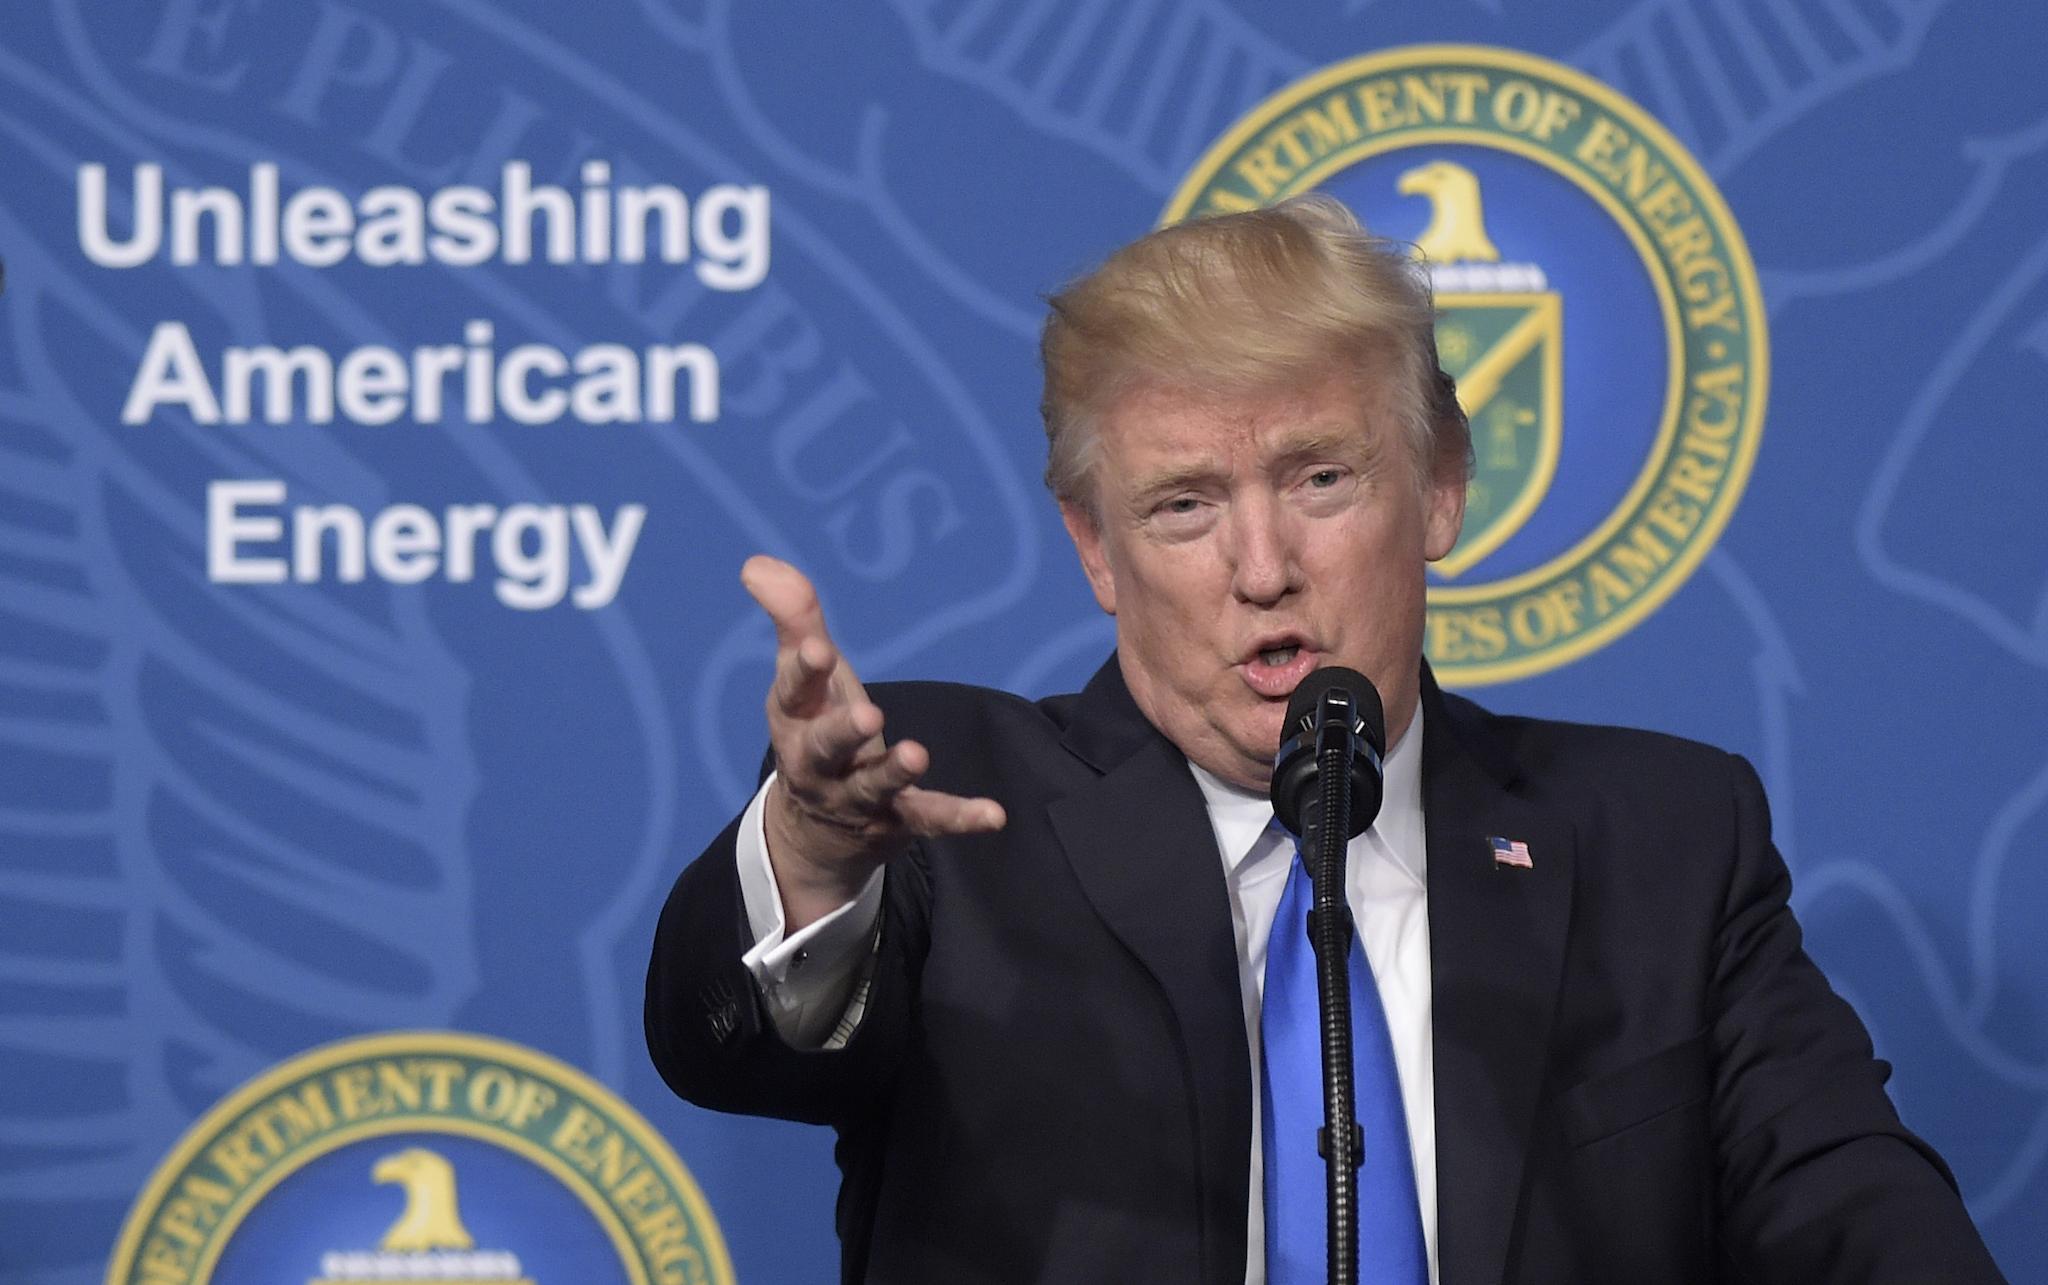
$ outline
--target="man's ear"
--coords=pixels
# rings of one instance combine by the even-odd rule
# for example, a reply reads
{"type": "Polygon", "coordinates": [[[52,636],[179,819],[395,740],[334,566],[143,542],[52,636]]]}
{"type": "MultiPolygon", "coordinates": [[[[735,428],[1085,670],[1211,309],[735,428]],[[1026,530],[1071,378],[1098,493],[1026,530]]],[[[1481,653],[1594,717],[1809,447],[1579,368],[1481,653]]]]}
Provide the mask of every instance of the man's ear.
{"type": "Polygon", "coordinates": [[[1424,553],[1427,560],[1435,561],[1444,557],[1454,548],[1461,533],[1467,494],[1467,480],[1462,466],[1443,466],[1439,465],[1424,495],[1425,511],[1424,553]]]}
{"type": "Polygon", "coordinates": [[[1098,523],[1093,515],[1076,503],[1063,501],[1060,506],[1063,522],[1076,548],[1084,572],[1089,580],[1098,604],[1110,616],[1116,614],[1116,600],[1114,579],[1098,523]]]}

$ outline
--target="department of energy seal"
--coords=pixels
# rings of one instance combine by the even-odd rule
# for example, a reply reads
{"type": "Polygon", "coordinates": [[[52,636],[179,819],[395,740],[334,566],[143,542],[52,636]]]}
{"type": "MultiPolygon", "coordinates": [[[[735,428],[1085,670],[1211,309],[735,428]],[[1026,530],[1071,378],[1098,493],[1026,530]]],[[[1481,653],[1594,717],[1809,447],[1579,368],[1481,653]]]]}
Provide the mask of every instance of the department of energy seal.
{"type": "Polygon", "coordinates": [[[191,1128],[158,1169],[127,1217],[110,1263],[109,1285],[319,1285],[465,1283],[472,1285],[728,1285],[735,1280],[723,1239],[698,1188],[673,1152],[629,1106],[579,1071],[525,1047],[480,1036],[440,1032],[373,1035],[316,1049],[271,1069],[218,1104],[191,1128]]]}
{"type": "Polygon", "coordinates": [[[1414,244],[1438,295],[1438,351],[1472,423],[1475,467],[1461,541],[1432,571],[1425,652],[1442,681],[1471,686],[1530,676],[1591,653],[1642,621],[1687,579],[1724,528],[1746,484],[1760,439],[1769,371],[1764,310],[1748,250],[1722,198],[1691,156],[1644,110],[1585,74],[1528,54],[1486,47],[1435,45],[1393,49],[1326,68],[1276,93],[1232,128],[1201,158],[1170,203],[1162,221],[1254,208],[1314,189],[1343,199],[1374,233],[1414,244]]]}

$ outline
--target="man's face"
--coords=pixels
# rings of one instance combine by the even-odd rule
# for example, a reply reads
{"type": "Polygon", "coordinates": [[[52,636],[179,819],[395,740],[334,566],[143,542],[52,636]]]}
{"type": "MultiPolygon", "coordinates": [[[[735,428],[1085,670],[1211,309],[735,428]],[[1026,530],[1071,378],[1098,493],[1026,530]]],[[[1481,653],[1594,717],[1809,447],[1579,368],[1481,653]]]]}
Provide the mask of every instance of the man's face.
{"type": "Polygon", "coordinates": [[[1103,418],[1095,461],[1096,515],[1069,504],[1062,512],[1101,607],[1116,616],[1121,670],[1142,712],[1195,762],[1242,787],[1265,789],[1290,693],[1310,671],[1333,664],[1350,667],[1372,679],[1384,702],[1390,742],[1405,730],[1416,706],[1424,611],[1424,564],[1450,552],[1463,520],[1464,478],[1451,472],[1422,483],[1403,428],[1368,380],[1337,377],[1300,393],[1207,400],[1156,388],[1130,393],[1103,418]]]}

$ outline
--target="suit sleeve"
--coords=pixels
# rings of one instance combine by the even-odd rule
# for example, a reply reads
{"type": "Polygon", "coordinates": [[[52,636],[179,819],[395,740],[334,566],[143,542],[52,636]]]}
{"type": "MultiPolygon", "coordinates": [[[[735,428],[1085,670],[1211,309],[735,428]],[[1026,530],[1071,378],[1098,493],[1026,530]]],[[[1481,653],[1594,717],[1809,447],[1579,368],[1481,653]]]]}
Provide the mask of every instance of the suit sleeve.
{"type": "Polygon", "coordinates": [[[855,898],[794,933],[787,933],[779,886],[767,851],[763,818],[767,796],[774,778],[772,773],[743,813],[735,841],[735,859],[752,942],[743,959],[777,1031],[793,1047],[816,1049],[843,1045],[859,1021],[849,1001],[871,955],[880,911],[883,871],[878,868],[855,898]]]}
{"type": "Polygon", "coordinates": [[[873,1117],[885,1101],[914,1017],[917,977],[925,947],[928,898],[922,856],[916,849],[887,865],[874,947],[856,984],[852,1004],[860,1021],[842,1046],[830,1049],[795,1049],[778,1034],[742,957],[754,941],[735,861],[738,818],[678,877],[659,918],[647,979],[643,1021],[652,1061],[670,1087],[686,1100],[711,1109],[851,1128],[873,1117]]]}
{"type": "Polygon", "coordinates": [[[1877,1058],[1864,1027],[1803,950],[1800,931],[1789,906],[1790,876],[1772,842],[1763,790],[1748,762],[1732,758],[1737,850],[1721,919],[1713,981],[1714,1111],[1725,1247],[1740,1279],[1773,1282],[1997,1282],[2003,1280],[1963,1206],[1950,1171],[1933,1149],[1904,1127],[1884,1090],[1891,1067],[1877,1058]]]}

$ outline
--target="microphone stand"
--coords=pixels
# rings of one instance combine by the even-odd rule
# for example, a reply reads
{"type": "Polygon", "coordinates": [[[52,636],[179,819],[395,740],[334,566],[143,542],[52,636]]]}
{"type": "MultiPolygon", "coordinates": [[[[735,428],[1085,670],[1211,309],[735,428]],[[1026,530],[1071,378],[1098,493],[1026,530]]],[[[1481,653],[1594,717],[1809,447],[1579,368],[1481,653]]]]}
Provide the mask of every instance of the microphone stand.
{"type": "Polygon", "coordinates": [[[1303,850],[1313,892],[1307,927],[1317,966],[1325,1120],[1318,1134],[1318,1150],[1326,1162],[1328,1279],[1332,1285],[1356,1285],[1358,1266],[1357,1176],[1363,1157],[1363,1133],[1356,1120],[1349,982],[1349,956],[1354,930],[1344,893],[1344,875],[1352,800],[1351,763],[1357,747],[1348,700],[1343,700],[1344,716],[1322,718],[1316,740],[1318,803],[1304,825],[1303,850]]]}
{"type": "Polygon", "coordinates": [[[1358,1179],[1365,1139],[1356,1119],[1348,962],[1355,933],[1343,890],[1348,841],[1369,828],[1382,802],[1383,711],[1377,690],[1362,674],[1338,666],[1316,669],[1292,694],[1283,728],[1300,729],[1277,751],[1271,791],[1277,818],[1299,837],[1312,890],[1306,927],[1316,962],[1325,1122],[1317,1132],[1318,1151],[1326,1161],[1327,1278],[1331,1285],[1355,1285],[1358,1274],[1358,1179]]]}

